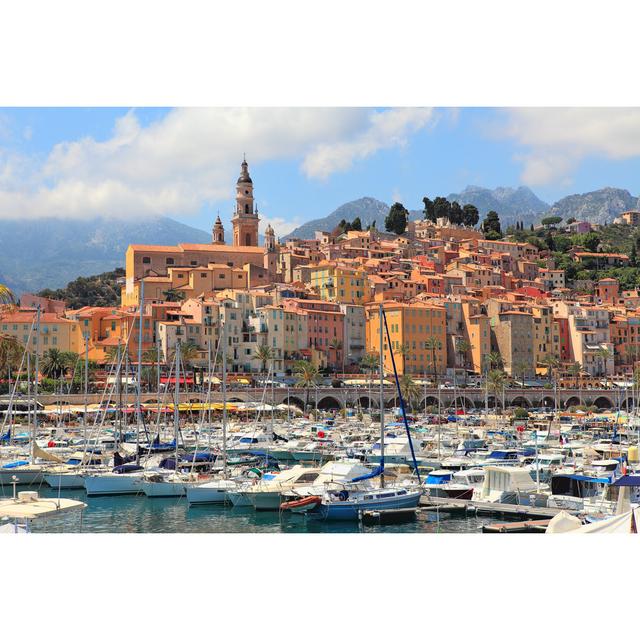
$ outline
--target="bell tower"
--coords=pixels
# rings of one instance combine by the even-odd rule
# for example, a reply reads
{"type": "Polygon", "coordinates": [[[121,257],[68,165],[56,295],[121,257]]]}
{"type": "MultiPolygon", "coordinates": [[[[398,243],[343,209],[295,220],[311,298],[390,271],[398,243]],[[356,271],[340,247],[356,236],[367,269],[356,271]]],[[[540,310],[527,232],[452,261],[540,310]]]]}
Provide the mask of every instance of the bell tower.
{"type": "Polygon", "coordinates": [[[212,244],[225,244],[224,235],[224,228],[219,216],[218,215],[213,227],[212,232],[212,244]]]}
{"type": "Polygon", "coordinates": [[[258,246],[258,230],[259,220],[257,206],[254,208],[253,185],[248,169],[248,165],[244,157],[241,167],[241,172],[236,185],[236,208],[232,219],[233,229],[233,246],[258,246]]]}

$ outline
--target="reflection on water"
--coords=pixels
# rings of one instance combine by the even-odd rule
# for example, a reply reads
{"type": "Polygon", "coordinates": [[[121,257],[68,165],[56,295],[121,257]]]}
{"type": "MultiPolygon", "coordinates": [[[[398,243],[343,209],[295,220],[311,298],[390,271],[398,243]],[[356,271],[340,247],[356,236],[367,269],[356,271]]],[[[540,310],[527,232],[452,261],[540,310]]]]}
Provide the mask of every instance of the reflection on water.
{"type": "MultiPolygon", "coordinates": [[[[152,498],[129,496],[113,496],[87,497],[83,490],[63,492],[62,496],[86,502],[89,506],[83,511],[81,523],[79,518],[65,518],[64,524],[47,523],[46,532],[139,533],[345,533],[370,533],[391,532],[400,533],[478,533],[482,525],[496,520],[486,517],[457,517],[435,522],[418,521],[399,525],[360,527],[358,523],[348,522],[325,522],[295,514],[280,515],[276,512],[257,512],[251,508],[237,508],[209,505],[189,507],[186,498],[152,498]]],[[[57,490],[42,488],[39,495],[53,497],[58,495],[57,490]]],[[[40,525],[33,530],[46,530],[40,525]]]]}

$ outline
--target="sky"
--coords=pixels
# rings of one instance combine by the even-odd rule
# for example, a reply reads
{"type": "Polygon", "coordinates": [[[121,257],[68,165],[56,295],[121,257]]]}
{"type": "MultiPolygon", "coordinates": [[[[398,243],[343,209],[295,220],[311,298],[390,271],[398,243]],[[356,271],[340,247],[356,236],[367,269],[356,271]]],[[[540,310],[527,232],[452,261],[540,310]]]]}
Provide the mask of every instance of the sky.
{"type": "Polygon", "coordinates": [[[270,222],[278,235],[284,235],[302,223],[326,215],[345,202],[369,195],[389,203],[400,201],[408,208],[421,208],[422,198],[458,192],[470,185],[489,187],[526,185],[549,204],[568,194],[585,192],[608,186],[624,188],[640,196],[640,108],[129,108],[0,108],[0,218],[36,219],[40,217],[138,219],[162,214],[208,231],[218,211],[227,229],[233,208],[234,188],[242,158],[246,154],[262,219],[261,230],[270,222]]]}

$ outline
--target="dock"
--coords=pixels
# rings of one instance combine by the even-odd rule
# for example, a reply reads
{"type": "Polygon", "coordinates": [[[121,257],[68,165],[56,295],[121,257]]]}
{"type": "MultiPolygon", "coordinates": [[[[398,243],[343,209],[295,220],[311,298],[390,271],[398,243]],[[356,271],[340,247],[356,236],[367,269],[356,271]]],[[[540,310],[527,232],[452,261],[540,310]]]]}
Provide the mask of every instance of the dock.
{"type": "MultiPolygon", "coordinates": [[[[556,508],[517,504],[495,503],[447,498],[442,498],[422,496],[420,500],[420,506],[425,507],[435,507],[443,511],[447,511],[453,513],[468,514],[470,512],[477,515],[484,514],[501,514],[508,515],[520,518],[539,519],[550,519],[562,510],[556,508]]],[[[576,515],[578,511],[564,510],[571,515],[576,515]]]]}
{"type": "Polygon", "coordinates": [[[544,533],[551,520],[533,520],[518,522],[514,522],[500,523],[484,525],[482,528],[482,533],[544,533]]]}
{"type": "Polygon", "coordinates": [[[417,509],[413,508],[398,508],[400,509],[380,510],[365,510],[360,513],[361,521],[363,525],[373,525],[396,524],[411,522],[416,520],[417,509]]]}

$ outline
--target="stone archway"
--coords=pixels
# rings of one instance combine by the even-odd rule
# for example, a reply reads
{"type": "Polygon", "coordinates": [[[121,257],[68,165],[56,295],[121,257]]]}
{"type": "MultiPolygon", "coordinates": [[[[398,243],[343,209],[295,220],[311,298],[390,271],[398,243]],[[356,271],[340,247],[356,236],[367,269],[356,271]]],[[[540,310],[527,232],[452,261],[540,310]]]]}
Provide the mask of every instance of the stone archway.
{"type": "Polygon", "coordinates": [[[338,399],[332,396],[326,396],[318,401],[318,410],[338,410],[342,409],[342,405],[338,399]]]}
{"type": "Polygon", "coordinates": [[[610,409],[614,406],[611,401],[608,397],[600,396],[595,399],[594,405],[599,409],[610,409]]]}
{"type": "Polygon", "coordinates": [[[575,396],[572,396],[568,398],[567,399],[564,403],[565,408],[569,408],[578,406],[582,404],[579,397],[575,396]]]}

